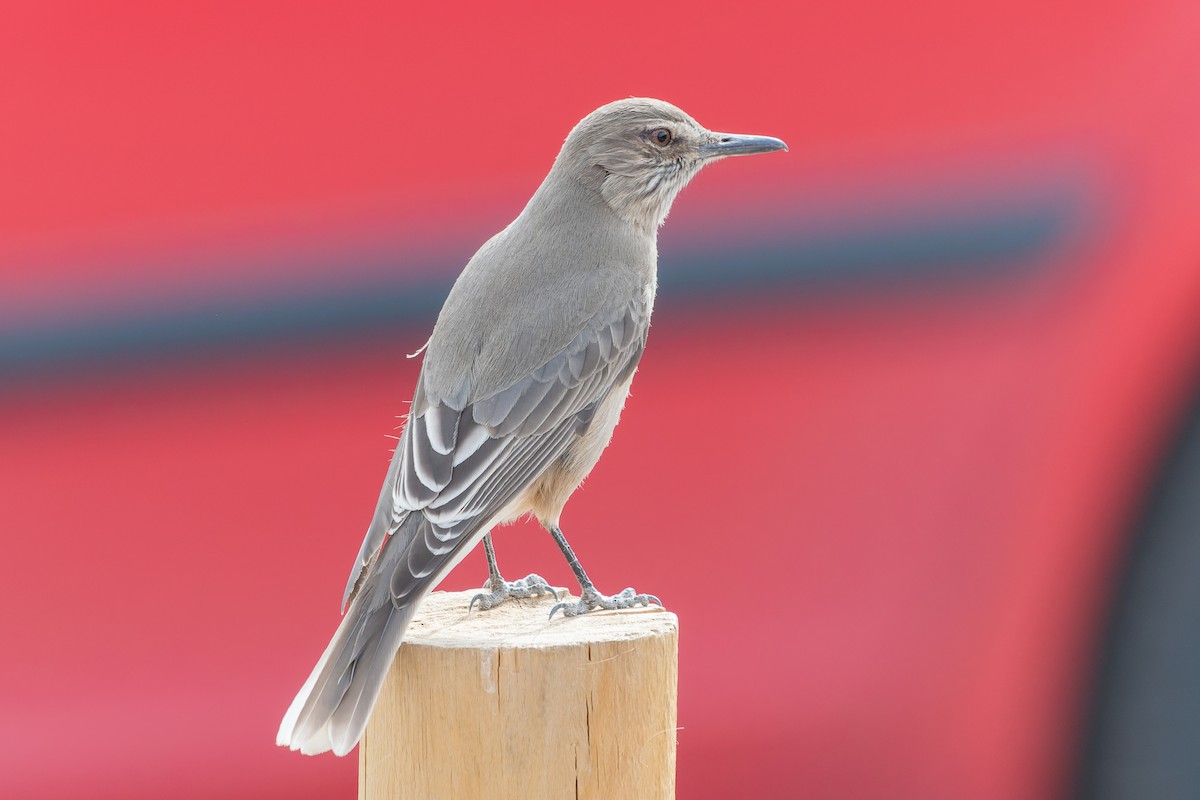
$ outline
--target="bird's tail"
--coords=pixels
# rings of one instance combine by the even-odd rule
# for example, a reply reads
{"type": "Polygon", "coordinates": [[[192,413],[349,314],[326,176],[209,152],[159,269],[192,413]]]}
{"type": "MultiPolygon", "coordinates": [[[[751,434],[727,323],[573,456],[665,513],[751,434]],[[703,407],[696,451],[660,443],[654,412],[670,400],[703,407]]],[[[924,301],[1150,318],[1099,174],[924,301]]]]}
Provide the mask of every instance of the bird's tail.
{"type": "Polygon", "coordinates": [[[404,634],[419,604],[431,587],[432,581],[426,580],[422,586],[411,586],[401,600],[394,600],[390,585],[397,568],[407,571],[402,563],[408,550],[403,545],[422,534],[417,528],[428,523],[422,514],[412,514],[401,528],[412,526],[412,531],[398,530],[383,549],[356,595],[331,641],[285,715],[277,736],[277,744],[311,755],[331,751],[340,756],[349,753],[361,738],[371,712],[404,634]]]}

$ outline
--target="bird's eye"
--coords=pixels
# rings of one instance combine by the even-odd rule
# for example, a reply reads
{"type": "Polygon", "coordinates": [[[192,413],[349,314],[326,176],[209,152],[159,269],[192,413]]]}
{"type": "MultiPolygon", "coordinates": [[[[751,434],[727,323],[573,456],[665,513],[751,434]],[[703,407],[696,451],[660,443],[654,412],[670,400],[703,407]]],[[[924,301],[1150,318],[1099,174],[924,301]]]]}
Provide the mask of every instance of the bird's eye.
{"type": "Polygon", "coordinates": [[[668,128],[660,128],[651,132],[651,139],[660,146],[666,146],[673,140],[673,134],[668,128]]]}

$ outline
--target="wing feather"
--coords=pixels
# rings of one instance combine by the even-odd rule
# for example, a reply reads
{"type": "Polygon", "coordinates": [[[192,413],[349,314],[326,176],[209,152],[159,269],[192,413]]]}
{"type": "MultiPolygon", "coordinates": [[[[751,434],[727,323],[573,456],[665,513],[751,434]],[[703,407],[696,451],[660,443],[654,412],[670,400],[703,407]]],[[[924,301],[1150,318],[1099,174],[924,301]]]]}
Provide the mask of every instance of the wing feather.
{"type": "Polygon", "coordinates": [[[406,556],[390,578],[393,598],[403,598],[505,509],[553,463],[589,425],[595,409],[612,388],[625,380],[638,365],[649,321],[649,297],[634,301],[606,316],[596,315],[570,342],[516,382],[457,408],[454,399],[443,402],[426,394],[420,379],[410,415],[393,458],[376,512],[347,587],[347,603],[387,537],[409,513],[422,513],[431,524],[418,527],[421,541],[405,542],[406,556]]]}
{"type": "Polygon", "coordinates": [[[448,458],[446,454],[439,453],[431,439],[427,421],[434,408],[423,417],[410,419],[409,424],[413,429],[407,440],[412,453],[412,464],[421,484],[433,492],[435,496],[449,483],[452,472],[452,458],[448,458]]]}
{"type": "Polygon", "coordinates": [[[459,422],[460,412],[445,405],[437,405],[430,408],[424,417],[427,432],[431,446],[439,455],[448,455],[455,448],[459,422]]]}

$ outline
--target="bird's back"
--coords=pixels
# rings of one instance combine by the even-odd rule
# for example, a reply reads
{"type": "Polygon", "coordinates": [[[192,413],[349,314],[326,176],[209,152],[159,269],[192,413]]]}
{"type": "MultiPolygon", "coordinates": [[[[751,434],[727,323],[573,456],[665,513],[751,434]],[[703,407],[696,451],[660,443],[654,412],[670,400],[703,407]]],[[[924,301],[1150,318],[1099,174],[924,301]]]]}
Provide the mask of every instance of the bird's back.
{"type": "Polygon", "coordinates": [[[630,304],[652,302],[656,277],[656,237],[634,231],[605,207],[597,207],[587,188],[570,182],[564,186],[552,185],[552,175],[513,223],[482,246],[458,278],[440,314],[424,358],[419,402],[444,402],[458,409],[506,388],[557,355],[591,321],[622,313],[630,304]]]}

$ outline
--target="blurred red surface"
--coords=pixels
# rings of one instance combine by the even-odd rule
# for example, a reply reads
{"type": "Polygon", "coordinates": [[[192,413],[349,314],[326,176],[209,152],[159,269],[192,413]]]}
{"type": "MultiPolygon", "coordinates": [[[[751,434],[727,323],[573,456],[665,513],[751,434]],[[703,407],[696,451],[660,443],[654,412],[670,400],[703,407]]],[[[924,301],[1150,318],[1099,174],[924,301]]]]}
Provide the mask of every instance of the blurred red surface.
{"type": "MultiPolygon", "coordinates": [[[[1090,221],[1020,275],[957,284],[665,305],[613,447],[565,513],[566,530],[601,587],[655,591],[682,618],[679,796],[1038,798],[1060,797],[1071,779],[1092,651],[1129,518],[1186,397],[1200,344],[1200,135],[1194,5],[934,3],[917,10],[870,2],[715,14],[673,4],[499,12],[431,6],[288,6],[126,4],[119,15],[85,4],[14,8],[0,41],[0,97],[14,113],[0,158],[0,320],[70,319],[84,309],[184,296],[214,285],[261,290],[336,271],[337,254],[434,246],[465,257],[521,207],[572,122],[598,104],[629,93],[664,96],[714,127],[780,135],[793,147],[788,157],[718,166],[686,192],[664,234],[664,251],[729,214],[802,198],[847,209],[882,185],[925,188],[930,175],[969,178],[1066,162],[1085,173],[1090,221]]],[[[0,724],[0,795],[16,797],[323,797],[353,793],[354,761],[296,756],[272,745],[278,719],[335,626],[341,590],[384,473],[391,430],[411,393],[422,329],[407,334],[223,355],[15,384],[0,394],[0,592],[4,720],[0,724]]],[[[567,583],[570,575],[541,530],[520,525],[498,535],[501,566],[567,583]]],[[[482,556],[474,553],[445,584],[463,589],[483,582],[482,556]]]]}

